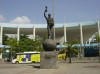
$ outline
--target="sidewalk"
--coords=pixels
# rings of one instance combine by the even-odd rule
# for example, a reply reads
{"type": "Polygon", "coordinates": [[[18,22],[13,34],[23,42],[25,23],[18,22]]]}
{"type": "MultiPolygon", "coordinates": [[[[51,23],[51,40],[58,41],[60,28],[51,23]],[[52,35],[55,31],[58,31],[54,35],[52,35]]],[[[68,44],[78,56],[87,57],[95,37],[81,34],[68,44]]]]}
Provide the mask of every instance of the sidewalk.
{"type": "Polygon", "coordinates": [[[5,60],[0,59],[0,64],[11,63],[9,62],[8,62],[5,60]]]}
{"type": "Polygon", "coordinates": [[[19,74],[100,74],[100,64],[98,63],[71,63],[73,64],[65,63],[60,63],[59,62],[58,67],[57,69],[30,69],[29,71],[25,71],[22,73],[19,74]]]}
{"type": "MultiPolygon", "coordinates": [[[[0,64],[0,74],[100,74],[100,63],[72,63],[70,64],[65,62],[63,63],[58,63],[58,68],[56,69],[41,69],[38,67],[35,67],[33,66],[37,64],[0,64]]],[[[39,64],[37,65],[39,66],[39,64]]]]}

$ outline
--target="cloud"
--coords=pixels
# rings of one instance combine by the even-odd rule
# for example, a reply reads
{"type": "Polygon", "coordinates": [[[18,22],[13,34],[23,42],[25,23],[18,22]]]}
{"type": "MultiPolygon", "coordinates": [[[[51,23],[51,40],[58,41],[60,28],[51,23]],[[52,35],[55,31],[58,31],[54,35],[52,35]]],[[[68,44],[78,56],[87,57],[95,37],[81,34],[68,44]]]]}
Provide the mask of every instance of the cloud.
{"type": "Polygon", "coordinates": [[[19,16],[21,17],[17,17],[9,22],[13,23],[17,23],[21,24],[30,23],[31,22],[29,18],[26,16],[19,16]]]}
{"type": "Polygon", "coordinates": [[[0,20],[4,20],[4,16],[0,14],[0,20]]]}

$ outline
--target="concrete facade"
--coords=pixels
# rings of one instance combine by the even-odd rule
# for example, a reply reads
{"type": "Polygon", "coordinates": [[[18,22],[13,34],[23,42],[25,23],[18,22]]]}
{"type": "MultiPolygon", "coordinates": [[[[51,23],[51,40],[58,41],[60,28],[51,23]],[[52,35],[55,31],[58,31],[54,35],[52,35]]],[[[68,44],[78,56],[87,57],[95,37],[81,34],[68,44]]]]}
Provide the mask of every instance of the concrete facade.
{"type": "MultiPolygon", "coordinates": [[[[55,24],[55,31],[53,30],[55,33],[54,32],[55,36],[55,40],[56,42],[60,42],[64,43],[63,42],[76,40],[80,41],[81,45],[82,44],[89,40],[89,38],[92,38],[90,37],[96,33],[96,32],[100,32],[99,21],[98,22],[86,23],[85,22],[81,23],[73,23],[75,24],[74,26],[72,22],[72,25],[71,23],[61,24],[55,24]]],[[[33,35],[32,39],[33,38],[34,40],[37,36],[42,37],[47,34],[47,31],[46,24],[24,24],[26,25],[22,24],[15,24],[7,23],[4,23],[0,24],[0,44],[2,45],[3,32],[5,34],[16,34],[18,42],[20,40],[19,36],[21,35],[19,34],[24,34],[33,35]]]]}
{"type": "MultiPolygon", "coordinates": [[[[55,24],[55,27],[53,31],[54,31],[53,34],[54,32],[54,37],[55,39],[54,40],[58,43],[63,44],[65,42],[76,40],[80,42],[80,44],[84,44],[85,43],[97,32],[99,32],[99,36],[100,34],[100,25],[99,21],[96,22],[92,21],[91,22],[87,22],[73,23],[55,24]]],[[[18,42],[20,39],[20,34],[23,34],[32,35],[32,39],[35,40],[35,38],[39,37],[43,37],[43,36],[47,35],[47,27],[46,29],[47,25],[45,24],[20,24],[4,23],[0,23],[0,44],[3,45],[2,40],[3,42],[2,38],[3,40],[3,33],[6,34],[16,34],[17,40],[18,42]]]]}

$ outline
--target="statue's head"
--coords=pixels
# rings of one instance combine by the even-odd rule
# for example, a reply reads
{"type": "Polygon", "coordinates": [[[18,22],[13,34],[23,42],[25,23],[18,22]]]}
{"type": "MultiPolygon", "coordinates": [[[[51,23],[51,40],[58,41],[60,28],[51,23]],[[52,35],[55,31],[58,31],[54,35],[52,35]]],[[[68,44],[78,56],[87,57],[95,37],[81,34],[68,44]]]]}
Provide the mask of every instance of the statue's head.
{"type": "Polygon", "coordinates": [[[51,14],[48,14],[48,18],[51,18],[51,14]]]}

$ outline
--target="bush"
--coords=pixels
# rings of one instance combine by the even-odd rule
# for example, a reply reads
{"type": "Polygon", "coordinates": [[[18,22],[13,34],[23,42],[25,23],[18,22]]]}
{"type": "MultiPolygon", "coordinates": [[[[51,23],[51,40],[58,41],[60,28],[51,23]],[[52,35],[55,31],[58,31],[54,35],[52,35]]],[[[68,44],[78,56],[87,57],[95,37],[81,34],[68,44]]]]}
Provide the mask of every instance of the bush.
{"type": "Polygon", "coordinates": [[[61,50],[57,53],[59,54],[61,54],[65,53],[66,49],[59,49],[61,50]]]}

